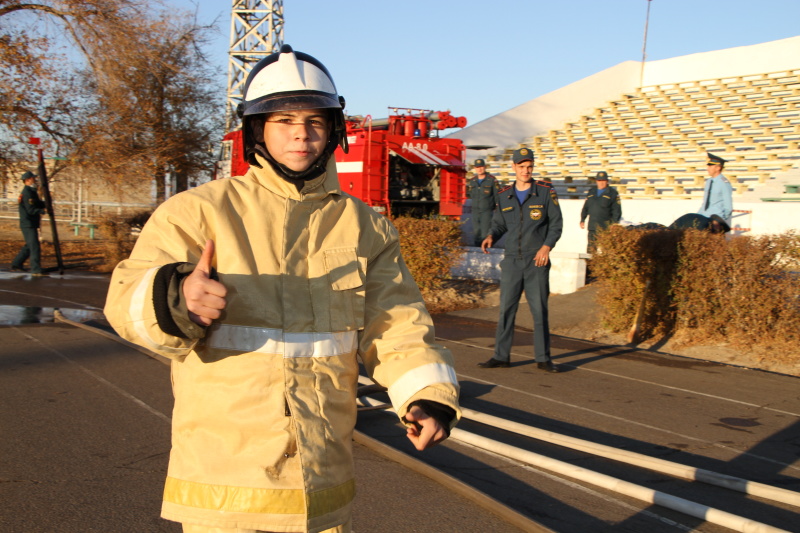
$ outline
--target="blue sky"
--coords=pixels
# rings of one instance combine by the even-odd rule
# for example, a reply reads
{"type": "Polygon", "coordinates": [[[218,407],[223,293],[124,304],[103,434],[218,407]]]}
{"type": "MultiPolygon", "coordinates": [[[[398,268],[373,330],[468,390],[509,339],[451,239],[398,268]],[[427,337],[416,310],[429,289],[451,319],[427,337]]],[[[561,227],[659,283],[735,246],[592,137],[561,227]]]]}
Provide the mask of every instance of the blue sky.
{"type": "MultiPolygon", "coordinates": [[[[546,93],[627,60],[641,60],[647,0],[405,0],[398,2],[383,0],[284,0],[285,42],[323,62],[332,73],[340,93],[347,99],[347,113],[385,117],[389,106],[451,111],[454,116],[466,116],[470,125],[546,93]]],[[[653,60],[765,42],[800,35],[800,0],[651,0],[646,59],[653,60]]],[[[226,74],[230,24],[230,2],[225,0],[165,0],[176,7],[197,8],[199,21],[207,24],[218,16],[220,33],[210,52],[213,60],[226,74]]]]}

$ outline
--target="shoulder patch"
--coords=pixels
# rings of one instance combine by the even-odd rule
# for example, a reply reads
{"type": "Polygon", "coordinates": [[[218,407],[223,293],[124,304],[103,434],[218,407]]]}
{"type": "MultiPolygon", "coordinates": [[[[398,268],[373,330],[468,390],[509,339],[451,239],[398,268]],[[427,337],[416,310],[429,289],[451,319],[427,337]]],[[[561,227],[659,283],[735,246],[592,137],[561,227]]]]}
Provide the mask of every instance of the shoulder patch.
{"type": "Polygon", "coordinates": [[[559,204],[557,195],[555,189],[551,188],[550,189],[550,195],[554,204],[554,205],[558,206],[559,204]]]}
{"type": "Polygon", "coordinates": [[[552,188],[552,184],[550,182],[542,181],[536,181],[535,183],[540,186],[553,189],[552,188]]]}
{"type": "Polygon", "coordinates": [[[512,188],[512,185],[509,185],[499,190],[498,192],[504,192],[512,188]]]}

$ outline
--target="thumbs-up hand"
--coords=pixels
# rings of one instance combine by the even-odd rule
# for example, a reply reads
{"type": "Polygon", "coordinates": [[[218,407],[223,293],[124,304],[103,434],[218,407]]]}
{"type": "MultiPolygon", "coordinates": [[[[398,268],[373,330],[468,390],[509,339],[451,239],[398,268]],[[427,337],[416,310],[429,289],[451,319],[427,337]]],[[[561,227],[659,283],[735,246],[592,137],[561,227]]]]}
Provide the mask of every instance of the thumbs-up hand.
{"type": "Polygon", "coordinates": [[[213,240],[208,240],[199,261],[194,270],[183,282],[183,293],[189,313],[189,318],[195,323],[202,326],[209,326],[212,322],[220,317],[226,305],[225,297],[228,291],[223,284],[211,278],[212,262],[215,248],[213,240]]]}

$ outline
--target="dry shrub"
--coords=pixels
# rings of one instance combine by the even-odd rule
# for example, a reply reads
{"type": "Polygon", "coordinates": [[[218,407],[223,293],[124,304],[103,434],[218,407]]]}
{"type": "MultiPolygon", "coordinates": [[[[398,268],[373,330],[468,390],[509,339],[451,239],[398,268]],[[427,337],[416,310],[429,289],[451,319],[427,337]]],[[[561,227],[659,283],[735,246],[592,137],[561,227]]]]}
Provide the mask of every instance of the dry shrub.
{"type": "Polygon", "coordinates": [[[674,299],[677,307],[678,335],[681,341],[689,343],[728,343],[734,346],[763,345],[767,347],[784,348],[800,340],[800,319],[797,282],[800,239],[792,234],[773,236],[739,237],[728,240],[714,238],[697,231],[687,231],[681,243],[681,263],[674,289],[674,299]]]}
{"type": "Polygon", "coordinates": [[[121,261],[129,257],[139,232],[149,218],[151,211],[143,211],[134,213],[107,217],[100,221],[98,225],[102,233],[106,237],[104,255],[104,270],[110,272],[121,261]]]}
{"type": "Polygon", "coordinates": [[[670,230],[633,230],[620,226],[612,226],[598,234],[596,243],[598,251],[589,263],[590,272],[601,281],[598,299],[602,309],[601,319],[604,325],[615,332],[627,331],[640,307],[643,296],[646,291],[645,306],[641,324],[641,333],[644,337],[667,333],[674,325],[674,309],[670,301],[670,291],[675,272],[679,232],[670,230]]]}
{"type": "Polygon", "coordinates": [[[403,258],[423,294],[427,292],[441,288],[445,280],[450,277],[450,270],[461,258],[463,251],[460,246],[461,231],[459,222],[445,219],[421,219],[405,217],[399,217],[392,220],[398,230],[403,258]]]}
{"type": "Polygon", "coordinates": [[[724,343],[734,347],[759,351],[776,350],[775,357],[794,351],[800,336],[800,294],[797,281],[800,270],[800,238],[793,233],[771,236],[727,238],[696,230],[639,230],[616,226],[598,235],[598,251],[590,262],[591,271],[602,282],[597,301],[601,306],[604,325],[616,332],[626,331],[632,324],[646,289],[642,331],[645,336],[673,334],[676,340],[687,345],[724,343]]]}

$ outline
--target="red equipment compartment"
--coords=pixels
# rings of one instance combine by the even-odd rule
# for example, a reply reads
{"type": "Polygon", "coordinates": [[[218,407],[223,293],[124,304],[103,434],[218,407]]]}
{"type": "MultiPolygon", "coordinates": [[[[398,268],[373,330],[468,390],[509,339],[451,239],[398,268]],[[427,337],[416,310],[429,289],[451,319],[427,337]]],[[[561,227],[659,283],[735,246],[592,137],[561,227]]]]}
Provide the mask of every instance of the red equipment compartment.
{"type": "Polygon", "coordinates": [[[347,132],[350,153],[344,154],[340,148],[335,153],[341,189],[363,200],[378,211],[388,215],[430,216],[435,215],[460,218],[465,197],[465,147],[459,139],[447,139],[436,136],[444,124],[467,123],[464,117],[453,117],[447,112],[391,108],[396,113],[385,119],[373,120],[369,117],[347,117],[347,132]]]}

